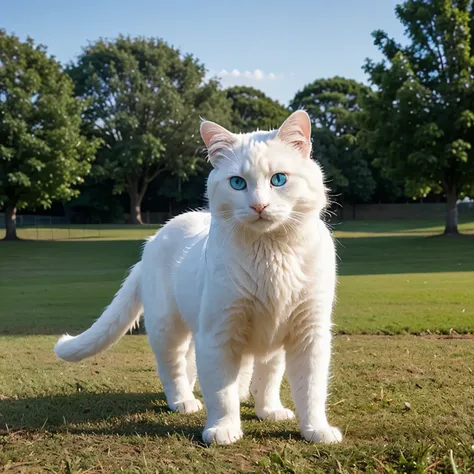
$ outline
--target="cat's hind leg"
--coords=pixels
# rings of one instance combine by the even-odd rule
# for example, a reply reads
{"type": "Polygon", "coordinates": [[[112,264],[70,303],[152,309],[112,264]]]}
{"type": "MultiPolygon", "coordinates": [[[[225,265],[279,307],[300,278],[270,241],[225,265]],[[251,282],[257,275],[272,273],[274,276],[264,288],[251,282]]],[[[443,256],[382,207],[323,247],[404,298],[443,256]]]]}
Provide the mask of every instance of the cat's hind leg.
{"type": "Polygon", "coordinates": [[[283,406],[280,400],[280,389],[282,380],[285,370],[285,356],[283,351],[279,351],[273,355],[268,359],[256,359],[255,363],[254,374],[252,379],[251,390],[255,403],[256,413],[259,419],[278,421],[291,419],[295,418],[294,413],[283,406]]]}
{"type": "Polygon", "coordinates": [[[241,364],[238,377],[239,393],[239,398],[241,402],[248,400],[250,396],[250,387],[253,374],[254,366],[254,357],[247,354],[242,357],[241,364]]]}
{"type": "Polygon", "coordinates": [[[192,335],[177,311],[162,313],[155,308],[155,314],[150,314],[145,306],[145,321],[150,344],[157,360],[158,374],[161,380],[168,404],[171,410],[183,413],[191,413],[202,409],[204,405],[193,395],[193,387],[196,378],[192,376],[193,370],[189,370],[188,355],[189,351],[194,352],[191,346],[192,342],[192,335]]]}
{"type": "Polygon", "coordinates": [[[194,391],[197,380],[197,370],[196,361],[195,348],[195,344],[192,338],[187,352],[186,359],[186,370],[189,383],[192,391],[194,391]]]}

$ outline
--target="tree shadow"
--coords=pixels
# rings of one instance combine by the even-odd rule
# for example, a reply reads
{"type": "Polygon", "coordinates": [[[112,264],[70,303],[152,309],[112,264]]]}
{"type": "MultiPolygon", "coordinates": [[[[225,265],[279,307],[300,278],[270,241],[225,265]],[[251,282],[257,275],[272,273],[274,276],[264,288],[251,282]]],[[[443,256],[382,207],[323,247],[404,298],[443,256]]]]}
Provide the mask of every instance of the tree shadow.
{"type": "MultiPolygon", "coordinates": [[[[336,239],[339,259],[339,272],[343,275],[360,275],[379,274],[459,272],[474,271],[474,235],[466,235],[461,238],[434,237],[414,234],[415,235],[385,235],[353,237],[342,236],[336,239]]],[[[143,243],[141,240],[115,240],[109,241],[80,240],[76,241],[48,241],[10,242],[4,264],[5,278],[12,274],[7,272],[11,266],[15,273],[15,278],[21,278],[18,268],[18,258],[22,259],[22,272],[30,279],[32,274],[40,276],[43,274],[50,277],[66,275],[72,279],[76,274],[78,280],[86,280],[88,270],[93,273],[105,268],[114,269],[123,275],[131,265],[138,261],[143,243]],[[25,262],[31,256],[31,263],[25,262]]],[[[3,252],[0,252],[1,261],[3,252]]]]}
{"type": "MultiPolygon", "coordinates": [[[[0,299],[3,298],[0,310],[0,334],[56,334],[68,331],[77,332],[89,327],[92,320],[102,313],[103,309],[112,299],[127,271],[140,257],[141,240],[119,240],[105,241],[82,240],[78,241],[52,241],[6,242],[0,246],[0,299]],[[13,319],[9,313],[16,314],[13,319]]],[[[462,273],[474,271],[474,234],[464,238],[437,238],[415,235],[383,236],[364,236],[360,237],[344,236],[337,238],[338,274],[342,276],[387,275],[445,273],[462,273]]]]}
{"type": "MultiPolygon", "coordinates": [[[[424,219],[405,218],[382,220],[378,219],[360,220],[341,220],[336,218],[327,223],[333,231],[354,232],[369,234],[373,233],[380,234],[415,234],[420,233],[427,234],[431,233],[438,234],[442,233],[445,224],[444,219],[434,219],[430,218],[424,219]]],[[[459,221],[459,225],[462,233],[463,225],[468,225],[473,222],[474,214],[460,216],[459,221]]]]}
{"type": "Polygon", "coordinates": [[[469,235],[462,238],[437,238],[421,236],[358,237],[360,238],[344,237],[336,239],[336,245],[338,257],[338,274],[347,276],[427,273],[463,272],[474,272],[474,235],[469,235]]]}

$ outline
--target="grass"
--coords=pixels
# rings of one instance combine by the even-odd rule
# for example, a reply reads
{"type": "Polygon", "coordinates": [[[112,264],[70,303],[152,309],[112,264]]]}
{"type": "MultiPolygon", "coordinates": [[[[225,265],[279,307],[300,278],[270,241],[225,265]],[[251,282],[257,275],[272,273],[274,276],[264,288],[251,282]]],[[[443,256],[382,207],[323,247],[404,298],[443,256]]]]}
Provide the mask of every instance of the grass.
{"type": "MultiPolygon", "coordinates": [[[[112,472],[145,473],[163,472],[362,473],[474,472],[474,425],[472,416],[474,396],[474,338],[466,334],[474,332],[474,237],[451,238],[432,237],[443,229],[432,222],[410,222],[350,223],[335,227],[338,244],[340,279],[335,317],[336,327],[329,413],[330,421],[345,432],[345,441],[339,446],[314,446],[301,440],[296,423],[263,423],[256,420],[252,401],[241,406],[245,438],[231,447],[204,447],[199,439],[205,415],[180,415],[167,410],[152,354],[144,335],[128,336],[108,352],[77,365],[58,362],[52,351],[57,334],[87,328],[110,301],[128,267],[138,259],[142,238],[154,232],[152,225],[144,228],[99,227],[87,229],[89,234],[69,239],[69,229],[55,229],[55,239],[64,232],[63,241],[0,242],[0,466],[7,472],[42,472],[81,473],[112,472]],[[439,336],[453,329],[464,336],[439,336]]],[[[288,388],[285,384],[281,392],[287,406],[292,406],[288,388]]],[[[474,235],[474,222],[462,225],[462,232],[474,235]]]]}
{"type": "Polygon", "coordinates": [[[337,332],[348,332],[397,334],[406,332],[417,333],[428,331],[446,333],[452,328],[459,332],[472,332],[474,328],[474,286],[468,283],[474,281],[474,223],[467,223],[461,226],[464,236],[457,238],[438,237],[443,228],[433,226],[430,222],[420,223],[415,227],[413,222],[403,223],[405,227],[396,227],[397,221],[388,223],[348,223],[336,228],[336,235],[338,239],[340,282],[335,318],[337,332]]]}
{"type": "MultiPolygon", "coordinates": [[[[451,328],[460,333],[473,332],[474,298],[474,267],[474,222],[462,224],[461,228],[468,236],[457,238],[432,237],[443,230],[430,222],[363,223],[353,222],[335,227],[338,246],[340,278],[338,292],[338,302],[335,313],[336,333],[384,334],[419,333],[428,331],[448,334],[451,328]]],[[[130,228],[102,226],[89,230],[90,234],[97,233],[97,237],[77,240],[16,242],[0,242],[0,332],[15,334],[43,334],[82,330],[90,325],[112,298],[127,270],[139,257],[143,238],[156,232],[156,227],[130,228]]]]}
{"type": "MultiPolygon", "coordinates": [[[[106,225],[63,225],[39,227],[19,227],[17,230],[18,238],[26,240],[38,240],[47,241],[70,240],[141,240],[153,234],[159,226],[147,224],[139,226],[129,226],[108,224],[106,225]]],[[[5,230],[0,228],[0,240],[5,236],[5,230]]]]}
{"type": "MultiPolygon", "coordinates": [[[[473,340],[439,340],[406,336],[402,337],[338,336],[335,341],[332,388],[329,403],[329,418],[345,432],[345,441],[339,446],[315,446],[302,441],[295,422],[277,423],[257,421],[251,402],[241,408],[245,438],[231,447],[203,447],[199,436],[204,422],[204,414],[187,416],[169,412],[156,376],[154,360],[144,336],[127,337],[107,353],[77,365],[68,365],[57,361],[51,351],[55,336],[2,336],[0,340],[0,384],[2,396],[0,402],[0,442],[3,446],[0,459],[14,470],[24,465],[29,468],[50,467],[55,472],[114,472],[122,468],[127,472],[352,472],[423,472],[431,465],[430,472],[450,472],[449,451],[453,450],[459,472],[474,472],[472,408],[474,397],[473,375],[474,361],[473,340]]],[[[286,405],[292,406],[287,385],[282,390],[286,405]]]]}

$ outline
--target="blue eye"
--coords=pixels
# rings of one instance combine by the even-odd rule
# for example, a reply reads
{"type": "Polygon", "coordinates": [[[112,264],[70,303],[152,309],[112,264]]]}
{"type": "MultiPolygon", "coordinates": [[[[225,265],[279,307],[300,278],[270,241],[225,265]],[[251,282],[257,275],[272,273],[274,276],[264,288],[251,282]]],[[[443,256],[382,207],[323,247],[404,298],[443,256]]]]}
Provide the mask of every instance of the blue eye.
{"type": "Polygon", "coordinates": [[[273,175],[271,179],[271,184],[275,187],[280,187],[284,185],[287,181],[287,175],[283,173],[277,173],[273,175]]]}
{"type": "Polygon", "coordinates": [[[247,183],[246,182],[243,178],[236,176],[230,178],[230,184],[233,189],[238,190],[243,190],[247,187],[247,183]]]}

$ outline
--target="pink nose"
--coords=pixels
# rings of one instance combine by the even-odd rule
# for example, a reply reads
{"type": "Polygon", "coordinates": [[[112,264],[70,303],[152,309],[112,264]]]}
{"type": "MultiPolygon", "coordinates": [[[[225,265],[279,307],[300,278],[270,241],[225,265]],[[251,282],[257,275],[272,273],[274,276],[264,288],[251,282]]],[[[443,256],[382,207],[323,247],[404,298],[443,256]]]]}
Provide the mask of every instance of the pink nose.
{"type": "Polygon", "coordinates": [[[252,208],[257,212],[260,213],[269,205],[267,204],[256,204],[249,206],[252,208]]]}

